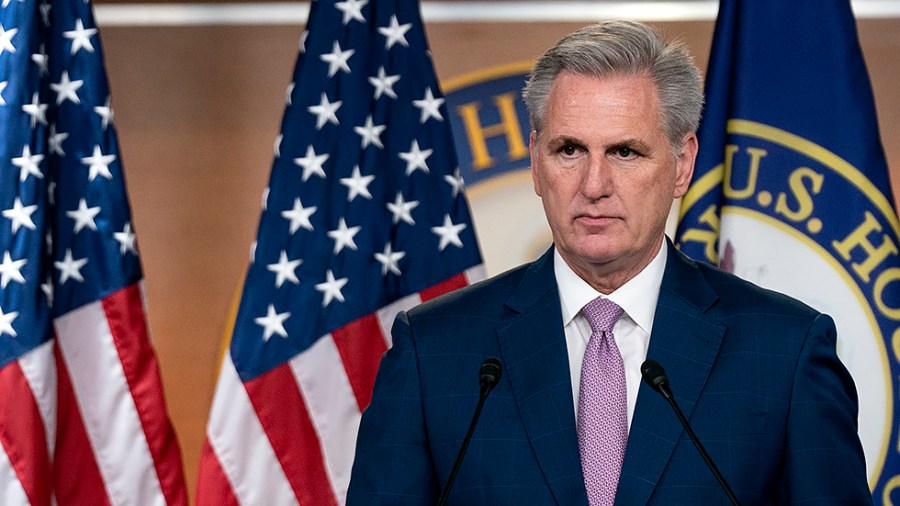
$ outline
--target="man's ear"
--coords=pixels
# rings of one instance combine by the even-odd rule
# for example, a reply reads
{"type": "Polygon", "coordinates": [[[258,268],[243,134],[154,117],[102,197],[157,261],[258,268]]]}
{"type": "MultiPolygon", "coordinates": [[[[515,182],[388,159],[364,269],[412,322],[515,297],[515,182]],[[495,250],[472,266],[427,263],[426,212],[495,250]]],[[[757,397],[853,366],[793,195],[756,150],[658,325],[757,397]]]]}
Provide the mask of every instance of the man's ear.
{"type": "Polygon", "coordinates": [[[691,181],[698,151],[698,140],[695,132],[689,132],[682,140],[681,148],[676,157],[675,163],[676,167],[676,175],[674,189],[674,198],[681,198],[687,191],[691,181]]]}
{"type": "Polygon", "coordinates": [[[530,166],[534,189],[536,195],[541,196],[541,192],[539,180],[537,172],[536,162],[537,158],[536,155],[537,145],[537,131],[532,130],[530,135],[529,144],[530,166]]]}

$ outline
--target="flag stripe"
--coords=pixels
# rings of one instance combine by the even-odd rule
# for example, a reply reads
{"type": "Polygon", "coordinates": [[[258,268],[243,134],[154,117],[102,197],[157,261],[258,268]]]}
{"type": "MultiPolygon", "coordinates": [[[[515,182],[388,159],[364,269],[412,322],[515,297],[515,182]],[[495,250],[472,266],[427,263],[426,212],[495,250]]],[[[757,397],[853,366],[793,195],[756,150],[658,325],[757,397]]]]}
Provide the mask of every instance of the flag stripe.
{"type": "Polygon", "coordinates": [[[113,504],[165,505],[165,501],[154,473],[150,474],[155,468],[134,402],[128,387],[120,360],[102,304],[98,300],[74,310],[55,320],[59,345],[70,375],[76,401],[84,418],[84,425],[92,446],[98,455],[98,464],[111,500],[113,504]]]}
{"type": "Polygon", "coordinates": [[[208,438],[202,446],[200,459],[201,465],[197,488],[197,501],[199,505],[201,496],[206,503],[224,506],[239,506],[240,504],[216,455],[208,438]]]}
{"type": "Polygon", "coordinates": [[[53,349],[54,345],[52,341],[47,341],[30,352],[23,355],[18,359],[23,374],[32,392],[42,419],[47,443],[48,455],[52,455],[55,449],[56,435],[57,405],[56,407],[57,385],[56,367],[53,349]]]}
{"type": "Polygon", "coordinates": [[[444,281],[425,289],[420,292],[422,303],[454,290],[464,287],[468,284],[465,273],[460,273],[444,281]]]}
{"type": "Polygon", "coordinates": [[[50,463],[43,421],[33,394],[17,360],[0,369],[0,418],[0,441],[18,482],[29,503],[35,506],[50,505],[50,463]]]}
{"type": "Polygon", "coordinates": [[[479,264],[465,270],[464,272],[468,284],[472,284],[485,279],[487,276],[486,269],[484,264],[479,264]]]}
{"type": "Polygon", "coordinates": [[[386,344],[379,321],[376,315],[372,314],[359,319],[332,332],[332,338],[339,354],[357,402],[357,407],[360,412],[366,408],[370,401],[375,378],[382,354],[387,350],[386,344]]]}
{"type": "Polygon", "coordinates": [[[11,464],[5,450],[6,444],[0,436],[0,468],[0,503],[12,505],[27,504],[29,500],[20,482],[18,477],[11,464]]]}
{"type": "Polygon", "coordinates": [[[254,408],[269,440],[299,503],[337,504],[324,464],[321,448],[305,402],[291,372],[285,364],[271,370],[244,384],[254,408]]]}
{"type": "MultiPolygon", "coordinates": [[[[339,348],[331,335],[317,341],[310,349],[294,358],[289,363],[296,381],[300,388],[324,455],[325,468],[329,476],[331,485],[340,504],[344,503],[349,482],[361,412],[358,399],[351,386],[352,379],[347,376],[347,363],[342,364],[339,348]]],[[[366,381],[374,382],[374,377],[366,381]]]]}
{"type": "MultiPolygon", "coordinates": [[[[204,469],[209,465],[220,466],[240,504],[249,505],[265,504],[280,505],[296,504],[296,498],[251,403],[248,393],[241,382],[230,356],[226,354],[220,373],[210,414],[207,436],[212,451],[209,456],[201,461],[201,475],[206,476],[204,469]]],[[[207,487],[198,487],[196,505],[221,506],[220,498],[229,494],[212,494],[213,484],[207,487]]]]}
{"type": "Polygon", "coordinates": [[[380,309],[376,312],[379,324],[382,330],[382,334],[385,340],[386,345],[388,349],[392,346],[391,335],[391,328],[398,312],[409,310],[422,302],[418,292],[411,295],[401,298],[390,304],[380,309]]]}
{"type": "Polygon", "coordinates": [[[111,504],[103,483],[103,479],[86,431],[80,409],[76,400],[70,377],[57,340],[53,348],[57,373],[58,395],[58,417],[56,451],[53,471],[56,502],[60,506],[87,504],[99,506],[107,506],[111,504]]]}
{"type": "Polygon", "coordinates": [[[141,289],[143,282],[126,287],[102,299],[102,304],[127,382],[153,459],[158,481],[168,504],[185,504],[187,500],[180,453],[172,426],[166,415],[162,384],[157,361],[149,340],[144,314],[141,289]]]}

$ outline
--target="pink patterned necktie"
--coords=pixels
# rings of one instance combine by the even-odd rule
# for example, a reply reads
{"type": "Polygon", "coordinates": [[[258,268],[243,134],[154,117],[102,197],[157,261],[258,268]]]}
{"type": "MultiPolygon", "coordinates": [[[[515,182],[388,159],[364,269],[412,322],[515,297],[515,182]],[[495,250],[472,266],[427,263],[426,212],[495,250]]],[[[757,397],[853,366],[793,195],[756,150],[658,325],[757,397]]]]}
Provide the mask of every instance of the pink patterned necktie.
{"type": "Polygon", "coordinates": [[[590,324],[592,331],[582,363],[577,425],[578,438],[584,479],[590,506],[610,506],[614,502],[628,436],[626,383],[623,360],[614,338],[612,330],[615,323],[623,314],[623,310],[609,299],[598,297],[584,306],[582,313],[590,324]]]}

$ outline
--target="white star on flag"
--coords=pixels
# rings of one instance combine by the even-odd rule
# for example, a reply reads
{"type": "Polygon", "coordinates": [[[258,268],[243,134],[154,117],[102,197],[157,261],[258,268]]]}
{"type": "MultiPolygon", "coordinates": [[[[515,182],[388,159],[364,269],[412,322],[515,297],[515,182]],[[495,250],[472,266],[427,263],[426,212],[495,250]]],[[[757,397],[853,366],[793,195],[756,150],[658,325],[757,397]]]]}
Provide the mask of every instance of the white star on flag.
{"type": "Polygon", "coordinates": [[[8,334],[13,337],[17,337],[17,334],[12,325],[12,324],[18,316],[19,312],[15,311],[8,313],[3,313],[2,307],[0,307],[0,337],[4,334],[8,334]]]}
{"type": "Polygon", "coordinates": [[[73,55],[83,48],[89,52],[93,53],[94,49],[89,38],[93,36],[97,33],[97,28],[85,29],[81,19],[77,19],[76,21],[74,30],[63,32],[63,36],[68,39],[72,40],[71,54],[73,55]]]}
{"type": "Polygon", "coordinates": [[[364,125],[360,126],[354,127],[354,131],[361,136],[361,149],[366,149],[371,144],[383,150],[384,146],[379,136],[387,129],[386,125],[374,125],[371,113],[367,117],[364,125]]]}
{"type": "Polygon", "coordinates": [[[97,207],[87,208],[86,199],[82,198],[79,202],[78,209],[70,211],[66,211],[66,215],[75,220],[74,227],[74,233],[76,234],[81,231],[85,226],[95,231],[97,230],[97,226],[93,219],[101,212],[101,207],[97,207]]]}
{"type": "Polygon", "coordinates": [[[293,234],[301,227],[309,231],[313,231],[313,227],[310,221],[311,215],[316,212],[317,207],[313,206],[306,208],[303,207],[299,197],[295,198],[293,208],[289,210],[282,211],[281,215],[290,221],[290,233],[293,234]]]}
{"type": "Polygon", "coordinates": [[[456,168],[453,175],[445,175],[444,179],[447,183],[451,185],[452,189],[452,196],[455,198],[461,193],[464,188],[465,184],[460,172],[460,168],[456,168]]]}
{"type": "Polygon", "coordinates": [[[12,42],[12,37],[14,37],[19,30],[15,28],[9,30],[5,30],[1,23],[0,25],[0,55],[2,55],[4,51],[8,51],[11,53],[15,53],[16,49],[12,42]]]}
{"type": "Polygon", "coordinates": [[[392,86],[400,80],[400,75],[386,75],[384,67],[379,67],[377,76],[372,76],[367,79],[375,88],[374,98],[377,100],[384,94],[396,100],[397,96],[392,86]]]}
{"type": "Polygon", "coordinates": [[[288,106],[292,105],[292,95],[296,85],[294,84],[296,83],[292,82],[287,86],[285,93],[285,97],[286,103],[288,106]]]}
{"type": "Polygon", "coordinates": [[[398,265],[399,260],[405,257],[406,253],[401,251],[395,252],[392,250],[392,246],[390,242],[386,243],[384,251],[381,253],[375,253],[374,256],[377,261],[382,264],[382,273],[385,277],[389,271],[390,272],[398,276],[403,275],[398,265]]]}
{"type": "Polygon", "coordinates": [[[350,20],[356,20],[362,22],[366,21],[361,12],[361,10],[368,2],[368,0],[347,0],[335,3],[335,7],[343,13],[342,24],[347,25],[350,20]]]}
{"type": "Polygon", "coordinates": [[[42,3],[38,6],[41,13],[43,25],[49,27],[50,25],[50,21],[49,16],[52,5],[48,3],[42,3]]]}
{"type": "Polygon", "coordinates": [[[411,215],[411,211],[419,205],[419,201],[414,201],[406,202],[400,192],[398,192],[393,203],[387,203],[386,206],[393,216],[393,223],[396,224],[401,220],[410,225],[415,225],[415,222],[411,215]]]}
{"type": "Polygon", "coordinates": [[[47,281],[39,286],[41,290],[46,296],[48,301],[48,305],[52,307],[53,301],[53,288],[52,279],[48,273],[47,281]]]}
{"type": "Polygon", "coordinates": [[[413,105],[421,110],[420,123],[424,124],[429,118],[434,118],[439,121],[443,121],[443,117],[439,110],[440,106],[444,103],[445,99],[441,98],[435,98],[430,87],[426,88],[424,99],[418,100],[413,100],[413,105]]]}
{"type": "Polygon", "coordinates": [[[375,175],[362,176],[358,165],[354,167],[351,177],[347,178],[340,178],[339,181],[348,188],[348,196],[347,201],[352,202],[356,196],[362,196],[367,199],[371,199],[373,198],[368,189],[368,185],[375,179],[375,175]]]}
{"type": "Polygon", "coordinates": [[[258,324],[263,327],[264,331],[263,339],[266,343],[275,333],[284,338],[287,338],[288,334],[283,324],[284,321],[291,316],[291,312],[277,313],[273,304],[269,304],[268,307],[267,315],[263,317],[258,317],[253,320],[258,324]]]}
{"type": "Polygon", "coordinates": [[[25,145],[22,152],[22,156],[11,159],[13,165],[20,168],[20,181],[25,182],[29,175],[32,175],[39,179],[43,179],[43,175],[38,165],[44,160],[44,155],[40,154],[31,155],[30,146],[25,145]]]}
{"type": "Polygon", "coordinates": [[[56,154],[60,156],[65,156],[65,153],[61,144],[69,137],[69,133],[56,132],[56,125],[52,124],[50,127],[50,133],[48,139],[48,148],[51,154],[56,154]]]}
{"type": "Polygon", "coordinates": [[[63,260],[54,262],[54,266],[60,271],[60,279],[59,284],[62,285],[69,279],[74,279],[80,282],[84,282],[84,279],[80,272],[81,268],[88,263],[88,259],[84,258],[76,260],[73,258],[71,249],[67,249],[63,260]]]}
{"type": "Polygon", "coordinates": [[[40,70],[41,75],[45,75],[49,74],[49,69],[48,65],[49,61],[49,57],[45,50],[43,43],[39,49],[39,53],[31,54],[31,60],[37,65],[40,70]]]}
{"type": "Polygon", "coordinates": [[[433,153],[433,149],[421,150],[418,144],[417,140],[413,139],[410,150],[411,151],[399,153],[399,157],[407,162],[406,171],[407,176],[411,175],[415,170],[419,169],[426,173],[430,173],[426,160],[433,153]]]}
{"type": "Polygon", "coordinates": [[[2,211],[3,216],[11,220],[11,230],[14,235],[17,232],[21,226],[23,226],[31,230],[35,230],[36,226],[31,217],[32,214],[38,209],[38,205],[23,206],[20,198],[16,197],[12,208],[2,211]]]}
{"type": "Polygon", "coordinates": [[[111,106],[111,97],[107,97],[106,101],[104,106],[97,106],[93,108],[94,112],[101,117],[101,123],[103,130],[107,129],[109,124],[114,120],[114,112],[111,106]]]}
{"type": "Polygon", "coordinates": [[[61,78],[59,83],[51,83],[50,88],[57,92],[57,97],[56,104],[59,105],[63,103],[67,99],[76,104],[80,104],[81,102],[76,92],[83,84],[83,80],[71,81],[68,74],[68,71],[63,71],[61,78]]]}
{"type": "Polygon", "coordinates": [[[463,246],[458,234],[466,228],[466,224],[462,223],[454,225],[449,215],[445,215],[444,221],[442,226],[432,227],[432,231],[440,237],[440,240],[438,248],[441,252],[445,249],[447,245],[452,243],[454,245],[461,248],[463,246]]]}
{"type": "Polygon", "coordinates": [[[0,264],[0,287],[5,288],[11,280],[23,284],[25,283],[25,279],[19,270],[27,263],[27,259],[12,260],[10,253],[6,251],[3,256],[3,260],[0,264]]]}
{"type": "Polygon", "coordinates": [[[92,156],[80,159],[82,163],[89,166],[89,181],[92,181],[99,175],[107,179],[112,179],[112,175],[109,169],[109,164],[113,163],[116,159],[116,155],[103,155],[103,154],[99,145],[95,145],[92,156]]]}
{"type": "Polygon", "coordinates": [[[279,134],[276,138],[275,142],[274,143],[274,156],[277,158],[281,156],[280,150],[281,148],[281,144],[283,140],[283,134],[279,134]]]}
{"type": "Polygon", "coordinates": [[[0,82],[0,106],[2,106],[6,105],[6,102],[2,95],[3,92],[8,85],[8,81],[4,81],[0,82]]]}
{"type": "Polygon", "coordinates": [[[327,154],[317,155],[314,149],[313,145],[309,145],[305,156],[301,158],[295,158],[294,163],[304,168],[303,169],[302,181],[305,182],[314,174],[324,179],[326,175],[323,169],[324,162],[328,160],[331,155],[327,154]]]}
{"type": "Polygon", "coordinates": [[[275,273],[276,275],[275,287],[280,288],[286,280],[294,284],[299,284],[300,282],[295,272],[296,268],[302,263],[302,259],[290,260],[288,259],[286,250],[282,250],[280,254],[279,262],[267,265],[267,269],[275,273]]]}
{"type": "Polygon", "coordinates": [[[354,237],[361,229],[361,226],[348,227],[343,216],[339,221],[338,228],[327,232],[327,235],[332,238],[335,242],[333,253],[336,255],[346,247],[348,247],[353,250],[357,250],[357,245],[355,244],[354,237]]]}
{"type": "Polygon", "coordinates": [[[113,233],[113,236],[116,241],[120,243],[120,253],[123,255],[130,251],[134,254],[137,254],[136,245],[136,236],[131,228],[131,223],[127,222],[124,226],[122,231],[113,233]]]}
{"type": "Polygon", "coordinates": [[[270,188],[268,187],[264,189],[263,194],[261,200],[261,204],[263,211],[267,210],[268,208],[268,199],[270,192],[270,188]]]}
{"type": "Polygon", "coordinates": [[[323,298],[322,307],[326,307],[335,299],[343,303],[345,300],[341,290],[347,283],[349,279],[345,278],[335,279],[332,271],[330,268],[326,273],[326,281],[315,285],[315,289],[323,293],[323,298]]]}
{"type": "Polygon", "coordinates": [[[390,21],[390,25],[386,27],[382,27],[378,28],[378,31],[387,38],[386,43],[386,49],[390,49],[398,42],[404,46],[408,47],[409,45],[405,37],[405,35],[413,25],[410,23],[400,25],[395,15],[392,15],[390,21]]]}
{"type": "Polygon", "coordinates": [[[329,64],[328,77],[331,78],[340,70],[345,73],[351,73],[348,63],[349,58],[355,53],[354,49],[342,51],[338,41],[334,41],[332,53],[327,53],[320,56],[321,60],[322,60],[329,64]]]}
{"type": "Polygon", "coordinates": [[[309,31],[308,30],[304,30],[301,34],[298,45],[299,45],[299,52],[302,53],[306,53],[306,41],[308,37],[309,33],[309,31]]]}
{"type": "Polygon", "coordinates": [[[339,125],[339,121],[336,115],[336,111],[341,107],[343,101],[329,102],[329,101],[325,92],[322,92],[320,104],[308,107],[308,111],[317,116],[316,129],[319,130],[327,123],[331,123],[335,125],[339,125]]]}
{"type": "Polygon", "coordinates": [[[22,110],[31,117],[31,127],[34,128],[39,123],[47,126],[46,112],[48,108],[48,105],[39,102],[38,93],[34,93],[33,98],[31,103],[22,105],[22,110]]]}

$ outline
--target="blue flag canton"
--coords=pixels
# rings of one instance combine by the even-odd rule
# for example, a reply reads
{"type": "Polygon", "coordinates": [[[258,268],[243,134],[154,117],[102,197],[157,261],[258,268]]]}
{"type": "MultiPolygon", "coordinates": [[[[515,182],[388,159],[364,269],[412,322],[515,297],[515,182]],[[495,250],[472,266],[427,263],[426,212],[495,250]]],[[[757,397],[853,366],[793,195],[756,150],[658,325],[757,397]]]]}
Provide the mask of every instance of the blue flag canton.
{"type": "Polygon", "coordinates": [[[0,366],[52,338],[51,318],[63,314],[141,279],[141,273],[125,190],[98,33],[89,2],[72,1],[0,0],[0,214],[0,366]]]}
{"type": "Polygon", "coordinates": [[[326,334],[395,301],[445,280],[481,262],[458,168],[445,104],[436,80],[416,2],[349,0],[337,2],[321,0],[312,4],[307,32],[303,33],[297,66],[287,94],[287,106],[276,150],[270,182],[264,198],[260,228],[237,317],[232,344],[232,358],[244,381],[287,361],[326,334]]]}

